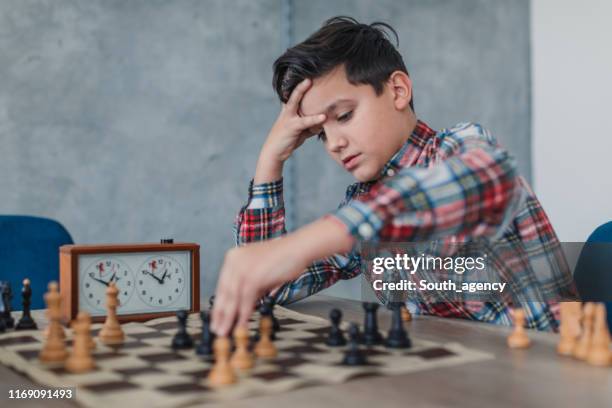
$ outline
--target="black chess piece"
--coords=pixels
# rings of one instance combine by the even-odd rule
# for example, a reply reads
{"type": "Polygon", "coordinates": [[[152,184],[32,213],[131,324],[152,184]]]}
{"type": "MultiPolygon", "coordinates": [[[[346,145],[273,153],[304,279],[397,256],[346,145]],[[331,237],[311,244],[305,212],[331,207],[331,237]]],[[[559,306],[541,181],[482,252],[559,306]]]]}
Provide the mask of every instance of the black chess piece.
{"type": "Polygon", "coordinates": [[[330,318],[332,325],[329,332],[326,344],[333,347],[346,345],[346,340],[342,331],[340,327],[340,323],[342,318],[342,312],[338,309],[333,308],[330,312],[330,318]]]}
{"type": "Polygon", "coordinates": [[[174,336],[172,342],[172,348],[176,350],[177,349],[187,349],[193,347],[193,341],[187,331],[186,325],[188,316],[187,311],[183,310],[179,310],[176,315],[179,323],[178,331],[174,336]]]}
{"type": "Polygon", "coordinates": [[[405,330],[403,321],[401,317],[401,303],[394,303],[392,310],[392,323],[385,342],[386,347],[393,348],[411,348],[411,341],[406,330],[405,330]]]}
{"type": "MultiPolygon", "coordinates": [[[[6,325],[4,317],[4,304],[3,297],[0,297],[0,334],[6,330],[6,325]]],[[[4,282],[0,281],[0,296],[3,292],[4,282]]]]}
{"type": "Polygon", "coordinates": [[[25,279],[23,283],[22,296],[22,302],[23,308],[22,315],[15,328],[17,330],[33,330],[37,329],[37,325],[32,318],[30,309],[32,292],[29,279],[25,279]]]}
{"type": "Polygon", "coordinates": [[[213,343],[215,335],[210,329],[210,316],[209,312],[205,311],[201,311],[200,316],[202,323],[202,327],[201,331],[200,342],[196,349],[196,354],[203,356],[209,356],[213,355],[213,343]]]}
{"type": "Polygon", "coordinates": [[[215,295],[211,295],[209,299],[209,310],[213,311],[212,310],[214,305],[215,298],[215,295]]]}
{"type": "Polygon", "coordinates": [[[378,330],[377,321],[377,310],[379,306],[377,303],[365,302],[364,301],[363,306],[365,312],[364,325],[364,332],[360,340],[362,344],[369,345],[375,345],[383,343],[383,338],[381,334],[378,330]]]}
{"type": "Polygon", "coordinates": [[[267,303],[267,304],[269,311],[269,315],[271,316],[273,323],[273,335],[278,331],[280,330],[280,325],[278,320],[274,315],[274,310],[275,302],[272,296],[268,295],[264,297],[263,302],[267,303]]]}
{"type": "Polygon", "coordinates": [[[349,350],[345,352],[344,358],[342,362],[345,365],[354,366],[365,365],[367,364],[366,357],[363,351],[359,347],[359,340],[360,336],[359,329],[358,325],[355,323],[351,323],[349,329],[350,346],[349,350]]]}
{"type": "Polygon", "coordinates": [[[4,282],[1,289],[1,293],[3,306],[3,313],[2,317],[3,317],[6,328],[14,328],[14,320],[11,314],[11,307],[12,293],[11,288],[9,282],[4,282]]]}
{"type": "MultiPolygon", "coordinates": [[[[272,303],[264,298],[260,301],[259,310],[260,318],[266,316],[272,316],[272,303]]],[[[259,341],[260,337],[259,332],[259,327],[256,333],[252,337],[252,342],[255,343],[259,341]]],[[[277,339],[275,330],[273,329],[270,336],[270,340],[274,341],[277,339]]]]}

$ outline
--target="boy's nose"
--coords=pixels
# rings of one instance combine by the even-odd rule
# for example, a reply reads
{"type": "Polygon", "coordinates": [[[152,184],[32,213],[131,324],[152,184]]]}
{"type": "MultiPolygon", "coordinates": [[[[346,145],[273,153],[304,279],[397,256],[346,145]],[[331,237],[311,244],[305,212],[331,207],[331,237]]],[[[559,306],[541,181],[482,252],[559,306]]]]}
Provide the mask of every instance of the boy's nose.
{"type": "Polygon", "coordinates": [[[337,153],[341,151],[343,149],[348,145],[348,139],[341,134],[336,134],[329,132],[332,134],[327,134],[328,142],[329,147],[332,152],[337,153]]]}

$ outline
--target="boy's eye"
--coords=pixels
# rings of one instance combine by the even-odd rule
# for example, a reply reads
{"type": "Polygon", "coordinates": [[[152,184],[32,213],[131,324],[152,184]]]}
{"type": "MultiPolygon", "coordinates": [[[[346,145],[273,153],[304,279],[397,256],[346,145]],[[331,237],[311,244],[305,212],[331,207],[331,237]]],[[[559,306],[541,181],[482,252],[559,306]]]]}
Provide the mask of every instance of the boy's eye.
{"type": "Polygon", "coordinates": [[[337,120],[340,122],[344,122],[351,118],[353,111],[349,111],[345,113],[339,116],[338,116],[337,120]]]}

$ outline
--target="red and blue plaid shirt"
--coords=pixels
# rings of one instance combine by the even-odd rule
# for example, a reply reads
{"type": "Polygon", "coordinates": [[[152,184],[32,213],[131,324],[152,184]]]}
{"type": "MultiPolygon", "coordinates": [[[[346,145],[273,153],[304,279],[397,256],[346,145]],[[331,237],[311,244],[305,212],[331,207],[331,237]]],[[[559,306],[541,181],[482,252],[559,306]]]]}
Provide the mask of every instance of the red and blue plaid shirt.
{"type": "MultiPolygon", "coordinates": [[[[393,242],[420,242],[438,240],[457,242],[482,238],[508,245],[521,262],[504,262],[502,274],[517,276],[525,275],[535,262],[540,269],[546,263],[553,284],[561,287],[571,284],[571,274],[552,226],[534,193],[523,178],[517,174],[514,159],[498,145],[489,132],[478,124],[466,123],[436,133],[423,122],[419,121],[406,142],[384,167],[378,179],[349,186],[344,200],[336,211],[329,215],[342,223],[357,241],[393,242]]],[[[277,181],[255,185],[251,182],[248,202],[235,218],[236,245],[275,238],[286,233],[283,197],[283,179],[277,181]]],[[[357,250],[344,254],[337,254],[315,262],[297,279],[284,285],[276,296],[279,304],[287,304],[311,295],[342,279],[351,279],[361,273],[361,260],[357,250]]],[[[464,318],[507,325],[512,323],[510,308],[501,302],[457,302],[413,303],[409,306],[415,313],[464,318]]],[[[555,331],[558,327],[558,305],[553,302],[528,302],[522,305],[526,313],[526,327],[555,331]]]]}

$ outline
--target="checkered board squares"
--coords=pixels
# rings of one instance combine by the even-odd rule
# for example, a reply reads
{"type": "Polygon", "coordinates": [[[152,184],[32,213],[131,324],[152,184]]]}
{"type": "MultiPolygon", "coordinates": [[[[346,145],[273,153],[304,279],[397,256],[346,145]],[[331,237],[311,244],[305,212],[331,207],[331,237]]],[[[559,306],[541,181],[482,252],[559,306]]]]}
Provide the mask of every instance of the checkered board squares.
{"type": "MultiPolygon", "coordinates": [[[[227,401],[251,396],[276,393],[309,386],[340,383],[360,378],[404,374],[437,367],[448,366],[489,359],[491,355],[466,348],[458,344],[439,344],[412,337],[413,347],[406,350],[391,350],[381,346],[367,348],[368,365],[357,367],[343,366],[341,362],[346,348],[331,348],[324,344],[330,325],[325,319],[301,314],[276,306],[275,311],[281,328],[276,335],[277,359],[259,360],[249,374],[240,374],[237,384],[215,390],[208,386],[206,379],[212,365],[211,359],[204,359],[196,355],[194,350],[173,351],[170,347],[172,338],[178,329],[175,317],[160,318],[143,323],[127,323],[122,326],[126,337],[124,345],[117,348],[107,347],[98,342],[94,355],[97,366],[93,372],[77,375],[66,372],[62,366],[44,365],[38,361],[38,355],[43,343],[42,331],[13,331],[0,334],[0,362],[24,374],[42,386],[59,387],[77,387],[76,398],[81,405],[88,407],[121,406],[128,400],[131,408],[146,407],[172,407],[216,401],[227,401]]],[[[197,345],[202,325],[198,315],[191,315],[188,321],[188,331],[197,345]]],[[[249,323],[251,331],[255,334],[259,318],[255,316],[249,323]]],[[[94,324],[91,331],[96,336],[102,324],[94,324]]],[[[72,344],[71,333],[67,333],[67,343],[72,344]]]]}

